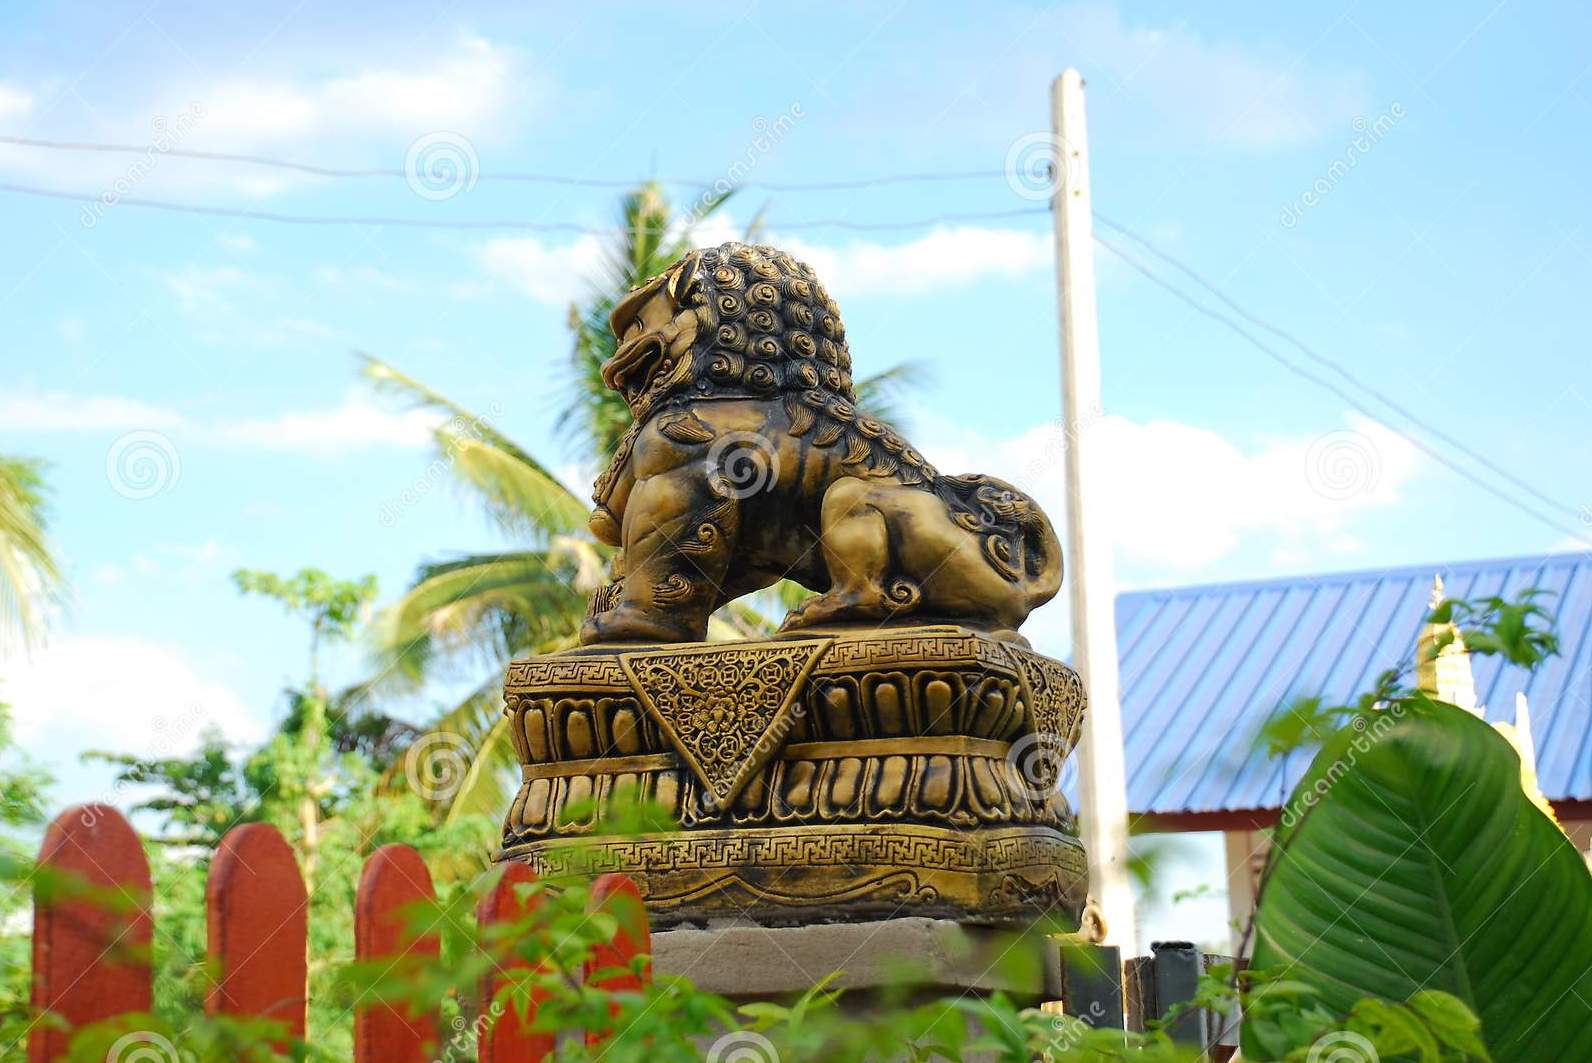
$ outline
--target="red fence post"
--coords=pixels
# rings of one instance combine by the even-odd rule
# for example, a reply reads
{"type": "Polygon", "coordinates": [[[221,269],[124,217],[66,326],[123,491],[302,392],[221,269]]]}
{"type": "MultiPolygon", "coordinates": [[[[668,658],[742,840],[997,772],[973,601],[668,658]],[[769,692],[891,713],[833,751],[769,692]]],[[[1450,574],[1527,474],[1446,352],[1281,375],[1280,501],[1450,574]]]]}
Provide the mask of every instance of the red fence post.
{"type": "Polygon", "coordinates": [[[31,1000],[35,1010],[53,1012],[71,1027],[65,1031],[37,1019],[29,1035],[28,1063],[47,1063],[63,1056],[74,1029],[125,1013],[151,1011],[152,1000],[149,952],[152,932],[150,871],[139,839],[125,818],[110,806],[95,804],[74,807],[60,814],[48,827],[38,857],[42,868],[35,891],[31,1000]],[[82,884],[103,895],[71,897],[71,885],[82,884]],[[51,897],[58,884],[68,890],[64,896],[51,897]]]}
{"type": "MultiPolygon", "coordinates": [[[[536,1003],[534,996],[523,1024],[516,1008],[510,1005],[495,1021],[490,1021],[490,1012],[496,991],[509,970],[529,966],[522,960],[504,960],[497,976],[489,975],[483,979],[481,994],[482,1021],[480,1026],[478,1063],[541,1063],[556,1049],[556,1040],[553,1034],[527,1031],[526,1026],[535,1019],[536,1003]]],[[[477,925],[483,929],[496,923],[519,921],[536,909],[539,897],[522,898],[516,887],[536,881],[535,873],[524,863],[508,863],[492,888],[477,905],[477,925]]]]}
{"type": "MultiPolygon", "coordinates": [[[[588,904],[588,911],[603,911],[617,919],[618,928],[612,940],[595,946],[586,962],[583,980],[586,985],[599,987],[610,992],[641,991],[650,983],[650,930],[644,903],[633,881],[622,873],[607,873],[598,877],[593,885],[588,904]],[[649,963],[639,972],[631,970],[633,957],[649,956],[649,963]]],[[[613,1032],[609,1031],[588,1031],[586,1042],[589,1047],[600,1046],[613,1032]]],[[[620,1009],[617,1001],[610,1003],[611,1014],[617,1015],[620,1009]]]]}
{"type": "Polygon", "coordinates": [[[207,879],[207,951],[217,979],[206,1001],[209,1015],[269,1019],[282,1023],[289,1035],[302,1040],[306,1023],[307,894],[292,850],[275,826],[250,822],[228,831],[218,848],[207,879]]]}
{"type": "MultiPolygon", "coordinates": [[[[355,959],[362,961],[390,960],[389,974],[421,970],[440,961],[440,941],[435,933],[417,933],[413,926],[416,905],[434,898],[433,883],[422,857],[409,845],[391,844],[381,847],[367,859],[360,878],[355,903],[355,959]]],[[[435,1056],[441,1003],[428,1009],[379,1002],[356,1009],[354,1033],[354,1063],[425,1063],[435,1056]]]]}

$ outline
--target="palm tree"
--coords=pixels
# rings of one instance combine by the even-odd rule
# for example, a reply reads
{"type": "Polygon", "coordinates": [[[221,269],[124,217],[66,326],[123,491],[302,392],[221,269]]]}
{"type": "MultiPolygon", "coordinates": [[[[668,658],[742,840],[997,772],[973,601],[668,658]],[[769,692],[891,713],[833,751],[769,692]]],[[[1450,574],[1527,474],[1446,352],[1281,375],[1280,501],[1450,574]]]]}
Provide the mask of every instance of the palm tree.
{"type": "Polygon", "coordinates": [[[42,464],[32,459],[0,456],[0,655],[16,648],[32,648],[44,638],[49,607],[59,602],[65,586],[46,533],[42,464]]]}
{"type": "MultiPolygon", "coordinates": [[[[430,733],[461,736],[477,751],[458,789],[444,805],[447,822],[475,812],[497,816],[507,804],[517,765],[501,707],[502,674],[509,659],[574,647],[590,593],[603,583],[613,552],[586,531],[590,504],[570,490],[544,465],[482,418],[383,361],[366,357],[363,373],[375,386],[447,418],[434,433],[437,452],[453,475],[478,495],[488,514],[505,532],[527,543],[522,550],[465,556],[422,564],[410,589],[378,618],[374,636],[385,673],[400,683],[418,687],[445,663],[477,665],[481,675],[472,692],[432,723],[430,733]]],[[[599,368],[616,350],[606,322],[615,303],[631,289],[661,272],[692,247],[692,225],[724,202],[718,198],[681,225],[658,185],[647,183],[621,200],[621,232],[604,251],[602,286],[584,306],[571,306],[570,324],[574,337],[564,411],[556,424],[579,441],[582,457],[595,466],[607,459],[630,424],[631,413],[621,397],[603,384],[599,368]]],[[[768,633],[787,606],[807,592],[788,582],[766,593],[764,610],[749,602],[732,602],[711,620],[709,638],[729,638],[768,633]]],[[[890,398],[920,378],[915,366],[901,365],[857,384],[860,404],[889,419],[890,398]]]]}

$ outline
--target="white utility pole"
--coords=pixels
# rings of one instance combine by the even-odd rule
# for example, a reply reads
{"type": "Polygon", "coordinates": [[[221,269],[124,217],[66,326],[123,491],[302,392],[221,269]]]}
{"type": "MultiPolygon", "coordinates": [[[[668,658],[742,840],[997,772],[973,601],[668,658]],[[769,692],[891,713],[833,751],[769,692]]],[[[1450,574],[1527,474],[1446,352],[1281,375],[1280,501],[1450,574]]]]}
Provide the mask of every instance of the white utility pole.
{"type": "Polygon", "coordinates": [[[1067,493],[1066,582],[1070,589],[1073,662],[1084,682],[1089,700],[1080,747],[1080,826],[1090,865],[1091,893],[1106,922],[1106,943],[1121,948],[1124,959],[1137,955],[1137,931],[1128,868],[1128,815],[1120,708],[1111,531],[1105,508],[1105,471],[1094,426],[1101,416],[1101,373],[1092,238],[1091,197],[1083,80],[1077,69],[1068,69],[1052,83],[1052,114],[1056,156],[1052,208],[1054,218],[1062,368],[1067,493]]]}

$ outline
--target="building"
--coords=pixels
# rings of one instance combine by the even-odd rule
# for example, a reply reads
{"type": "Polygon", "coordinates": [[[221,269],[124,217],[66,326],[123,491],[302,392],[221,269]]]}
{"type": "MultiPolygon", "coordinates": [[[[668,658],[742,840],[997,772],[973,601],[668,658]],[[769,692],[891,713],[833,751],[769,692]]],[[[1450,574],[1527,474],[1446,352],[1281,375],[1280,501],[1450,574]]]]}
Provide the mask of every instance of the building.
{"type": "Polygon", "coordinates": [[[1556,616],[1562,652],[1531,674],[1490,657],[1470,656],[1477,709],[1488,721],[1514,723],[1520,693],[1526,700],[1539,784],[1565,829],[1581,850],[1592,850],[1592,554],[1558,555],[1135,592],[1119,595],[1116,608],[1129,810],[1136,830],[1223,832],[1225,840],[1230,911],[1240,926],[1248,919],[1266,849],[1262,830],[1276,823],[1281,806],[1310,763],[1310,750],[1273,758],[1256,740],[1262,726],[1281,706],[1302,695],[1322,695],[1332,704],[1347,702],[1371,687],[1379,672],[1413,658],[1437,575],[1451,598],[1508,597],[1535,586],[1551,593],[1542,601],[1556,616]]]}

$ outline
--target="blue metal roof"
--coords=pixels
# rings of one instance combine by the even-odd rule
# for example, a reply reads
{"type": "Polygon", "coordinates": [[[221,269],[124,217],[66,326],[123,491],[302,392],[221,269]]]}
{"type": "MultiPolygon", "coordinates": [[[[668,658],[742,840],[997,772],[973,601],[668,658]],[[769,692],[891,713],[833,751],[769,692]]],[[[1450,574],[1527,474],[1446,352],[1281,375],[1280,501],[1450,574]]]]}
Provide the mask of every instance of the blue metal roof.
{"type": "Polygon", "coordinates": [[[1279,808],[1310,762],[1309,750],[1274,759],[1256,744],[1258,730],[1280,705],[1305,694],[1342,704],[1369,688],[1378,673],[1411,657],[1425,617],[1434,574],[1441,574],[1450,598],[1509,595],[1534,586],[1553,592],[1543,603],[1556,614],[1562,652],[1531,675],[1494,657],[1472,657],[1477,696],[1489,720],[1513,720],[1516,691],[1527,693],[1542,789],[1551,800],[1592,799],[1592,554],[1555,555],[1136,592],[1119,595],[1116,604],[1129,808],[1136,814],[1174,814],[1279,808]]]}

